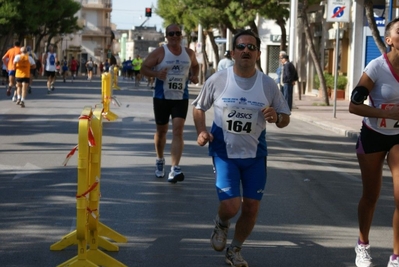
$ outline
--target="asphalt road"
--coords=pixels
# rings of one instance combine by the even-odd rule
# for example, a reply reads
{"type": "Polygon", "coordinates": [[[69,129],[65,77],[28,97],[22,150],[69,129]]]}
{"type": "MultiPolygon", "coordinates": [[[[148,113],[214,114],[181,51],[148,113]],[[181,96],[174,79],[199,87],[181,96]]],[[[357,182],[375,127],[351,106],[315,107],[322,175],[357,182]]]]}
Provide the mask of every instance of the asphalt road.
{"type": "MultiPolygon", "coordinates": [[[[211,160],[207,155],[207,149],[196,144],[195,130],[190,109],[185,130],[185,147],[181,164],[187,180],[171,185],[165,179],[156,179],[154,175],[155,154],[153,144],[154,123],[152,109],[152,91],[143,83],[137,89],[132,82],[120,80],[122,90],[113,92],[123,105],[110,107],[119,117],[118,121],[103,122],[103,137],[101,182],[100,221],[127,238],[128,243],[118,244],[120,252],[105,252],[129,267],[165,267],[225,266],[223,253],[214,252],[209,243],[218,202],[214,188],[214,180],[211,160]]],[[[62,251],[50,251],[50,246],[76,228],[76,205],[77,155],[73,156],[66,167],[62,166],[65,157],[77,142],[78,118],[84,106],[93,106],[101,102],[100,80],[90,82],[82,80],[67,83],[57,82],[55,91],[48,96],[44,81],[36,81],[23,109],[0,93],[0,266],[15,267],[31,267],[56,266],[77,255],[77,246],[71,246],[62,251]]],[[[354,245],[357,239],[357,204],[361,191],[359,172],[354,150],[354,140],[334,133],[294,118],[288,128],[279,129],[273,125],[268,126],[268,180],[256,227],[242,249],[242,254],[251,267],[282,267],[288,266],[311,267],[354,267],[354,245]]],[[[372,255],[376,266],[386,266],[392,247],[391,226],[393,208],[392,181],[385,178],[371,233],[372,255]]],[[[168,141],[166,163],[170,164],[168,141]]],[[[209,111],[207,118],[210,124],[213,114],[209,111]]],[[[190,98],[195,97],[197,91],[193,90],[190,98]]],[[[229,241],[233,237],[230,230],[229,241]]]]}

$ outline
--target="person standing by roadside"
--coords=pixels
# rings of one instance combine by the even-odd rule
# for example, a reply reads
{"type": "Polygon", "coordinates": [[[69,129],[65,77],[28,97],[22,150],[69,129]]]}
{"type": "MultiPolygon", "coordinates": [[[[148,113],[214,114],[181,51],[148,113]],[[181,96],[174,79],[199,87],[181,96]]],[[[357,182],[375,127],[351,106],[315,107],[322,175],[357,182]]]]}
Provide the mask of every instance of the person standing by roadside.
{"type": "Polygon", "coordinates": [[[156,153],[156,167],[155,174],[158,179],[164,177],[164,164],[165,166],[164,152],[170,117],[172,117],[172,134],[173,134],[171,146],[171,170],[168,177],[168,182],[174,183],[184,180],[184,176],[179,165],[184,146],[183,131],[188,108],[188,82],[198,83],[199,66],[194,51],[181,45],[182,33],[180,26],[176,24],[171,24],[166,29],[166,34],[167,44],[159,47],[149,54],[143,63],[141,70],[142,74],[149,77],[156,77],[153,99],[153,104],[156,126],[156,132],[154,136],[154,140],[156,153]]]}
{"type": "Polygon", "coordinates": [[[241,212],[236,224],[233,240],[225,253],[225,261],[232,266],[247,267],[248,263],[241,256],[241,247],[251,233],[256,221],[267,178],[267,150],[266,133],[268,127],[267,123],[274,124],[279,128],[286,127],[290,121],[290,111],[287,104],[273,79],[256,69],[256,62],[260,57],[260,38],[249,29],[236,34],[233,39],[233,46],[232,55],[235,61],[234,66],[224,71],[217,72],[206,81],[198,96],[193,102],[193,117],[198,136],[196,141],[201,147],[209,143],[209,153],[213,160],[216,177],[216,189],[220,203],[215,221],[215,227],[211,235],[211,244],[215,251],[224,251],[231,219],[241,212]],[[214,112],[214,120],[211,130],[207,131],[205,112],[213,106],[214,112]],[[240,183],[242,187],[242,196],[240,190],[240,183]]]}
{"type": "Polygon", "coordinates": [[[24,108],[25,106],[25,101],[29,84],[30,84],[31,69],[35,69],[35,61],[27,52],[25,47],[21,47],[20,50],[21,54],[16,56],[13,63],[16,71],[15,78],[16,76],[17,94],[17,104],[24,108]]]}
{"type": "Polygon", "coordinates": [[[224,54],[224,58],[223,59],[219,61],[217,71],[220,71],[234,65],[234,62],[231,57],[231,53],[230,50],[226,50],[224,54]]]}
{"type": "Polygon", "coordinates": [[[356,152],[363,185],[362,194],[358,206],[359,237],[355,247],[356,257],[355,262],[357,267],[366,267],[373,266],[370,251],[369,234],[374,214],[382,185],[382,172],[385,158],[390,169],[393,181],[393,191],[395,208],[393,215],[393,250],[388,262],[388,267],[399,267],[399,130],[396,126],[399,116],[399,98],[398,83],[399,71],[398,67],[399,57],[399,18],[395,18],[385,26],[385,42],[390,47],[390,51],[369,62],[352,93],[349,108],[349,112],[363,117],[362,127],[356,145],[356,152]],[[369,104],[363,103],[369,96],[369,104]]]}
{"type": "Polygon", "coordinates": [[[283,93],[284,97],[286,100],[290,109],[291,110],[292,110],[293,100],[293,87],[298,79],[297,71],[296,70],[293,64],[289,61],[289,57],[286,54],[281,56],[282,67],[281,72],[281,80],[280,82],[283,88],[283,93]]]}
{"type": "MultiPolygon", "coordinates": [[[[20,54],[20,43],[21,42],[17,41],[14,43],[14,47],[10,48],[2,58],[3,64],[6,64],[8,73],[9,81],[8,87],[6,92],[7,96],[11,96],[12,86],[16,87],[15,76],[14,59],[16,55],[20,54]]],[[[17,101],[16,94],[17,94],[15,89],[14,94],[13,98],[12,96],[12,101],[17,101]]]]}
{"type": "Polygon", "coordinates": [[[54,86],[56,71],[56,62],[58,61],[57,56],[57,55],[54,51],[54,46],[49,44],[48,51],[44,56],[43,62],[45,62],[45,68],[47,79],[47,85],[48,93],[49,93],[55,89],[54,86]]]}
{"type": "Polygon", "coordinates": [[[279,65],[276,71],[277,78],[275,80],[279,87],[281,92],[283,93],[283,86],[281,84],[282,65],[282,64],[281,60],[283,55],[286,55],[286,52],[285,51],[280,51],[279,54],[278,62],[279,60],[279,65]]]}
{"type": "Polygon", "coordinates": [[[91,57],[90,58],[86,63],[86,67],[88,74],[88,80],[90,81],[92,80],[93,72],[94,63],[91,57]]]}
{"type": "Polygon", "coordinates": [[[133,66],[133,71],[135,78],[135,85],[138,86],[140,85],[141,76],[140,72],[142,65],[143,61],[140,56],[141,55],[137,55],[135,59],[134,58],[132,62],[133,66]]]}

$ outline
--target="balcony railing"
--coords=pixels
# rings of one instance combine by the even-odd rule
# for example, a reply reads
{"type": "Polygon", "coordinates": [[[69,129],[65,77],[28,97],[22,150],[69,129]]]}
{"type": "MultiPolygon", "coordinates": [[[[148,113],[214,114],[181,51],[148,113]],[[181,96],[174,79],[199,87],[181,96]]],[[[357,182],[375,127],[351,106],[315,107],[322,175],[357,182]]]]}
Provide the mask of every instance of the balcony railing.
{"type": "Polygon", "coordinates": [[[83,7],[103,8],[110,9],[112,8],[112,0],[82,0],[82,2],[81,2],[83,7]]]}
{"type": "Polygon", "coordinates": [[[85,26],[82,31],[82,35],[91,35],[95,36],[96,35],[107,36],[111,36],[112,31],[111,28],[111,27],[106,26],[100,27],[102,26],[85,26]]]}

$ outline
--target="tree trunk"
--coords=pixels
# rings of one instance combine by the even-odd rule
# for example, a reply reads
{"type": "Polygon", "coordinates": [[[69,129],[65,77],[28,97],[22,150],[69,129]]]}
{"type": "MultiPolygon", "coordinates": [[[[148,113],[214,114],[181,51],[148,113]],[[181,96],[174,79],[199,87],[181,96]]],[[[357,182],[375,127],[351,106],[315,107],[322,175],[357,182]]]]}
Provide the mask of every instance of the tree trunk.
{"type": "Polygon", "coordinates": [[[364,1],[366,17],[374,40],[381,54],[384,54],[386,51],[386,47],[383,40],[381,39],[379,31],[374,17],[373,2],[372,0],[366,0],[364,1]]]}
{"type": "Polygon", "coordinates": [[[287,33],[286,28],[285,26],[286,22],[284,18],[280,18],[276,20],[277,25],[279,25],[281,30],[281,36],[280,47],[280,51],[287,51],[287,33]]]}
{"type": "Polygon", "coordinates": [[[309,23],[307,16],[308,0],[304,0],[302,8],[300,12],[305,32],[306,41],[308,45],[309,49],[318,77],[319,77],[320,85],[322,89],[324,101],[327,106],[329,106],[329,101],[326,84],[325,78],[323,72],[323,70],[318,57],[316,51],[312,38],[312,36],[309,23]]]}
{"type": "Polygon", "coordinates": [[[215,55],[215,59],[216,63],[218,63],[220,59],[219,56],[219,52],[218,54],[219,49],[218,46],[215,41],[215,37],[213,33],[213,31],[208,31],[207,34],[208,32],[209,39],[211,43],[212,47],[213,50],[215,55]]]}
{"type": "MultiPolygon", "coordinates": [[[[250,26],[251,30],[255,33],[256,33],[257,36],[259,36],[258,32],[258,28],[254,21],[251,21],[250,26]]],[[[257,59],[256,65],[257,69],[262,72],[263,72],[262,67],[261,69],[261,64],[260,57],[258,61],[257,59]]]]}

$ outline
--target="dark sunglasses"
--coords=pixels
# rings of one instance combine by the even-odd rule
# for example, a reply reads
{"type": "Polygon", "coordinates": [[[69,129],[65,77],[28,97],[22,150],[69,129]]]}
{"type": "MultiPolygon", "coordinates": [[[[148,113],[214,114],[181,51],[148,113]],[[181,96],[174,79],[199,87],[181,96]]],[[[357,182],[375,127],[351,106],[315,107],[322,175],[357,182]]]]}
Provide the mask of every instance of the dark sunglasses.
{"type": "Polygon", "coordinates": [[[241,44],[237,44],[235,47],[236,49],[241,51],[245,49],[246,47],[251,51],[256,51],[258,49],[257,46],[256,46],[252,44],[248,44],[240,43],[241,44]]]}
{"type": "Polygon", "coordinates": [[[174,35],[179,36],[183,35],[182,34],[182,32],[180,31],[171,31],[167,33],[168,36],[173,37],[174,35]]]}

